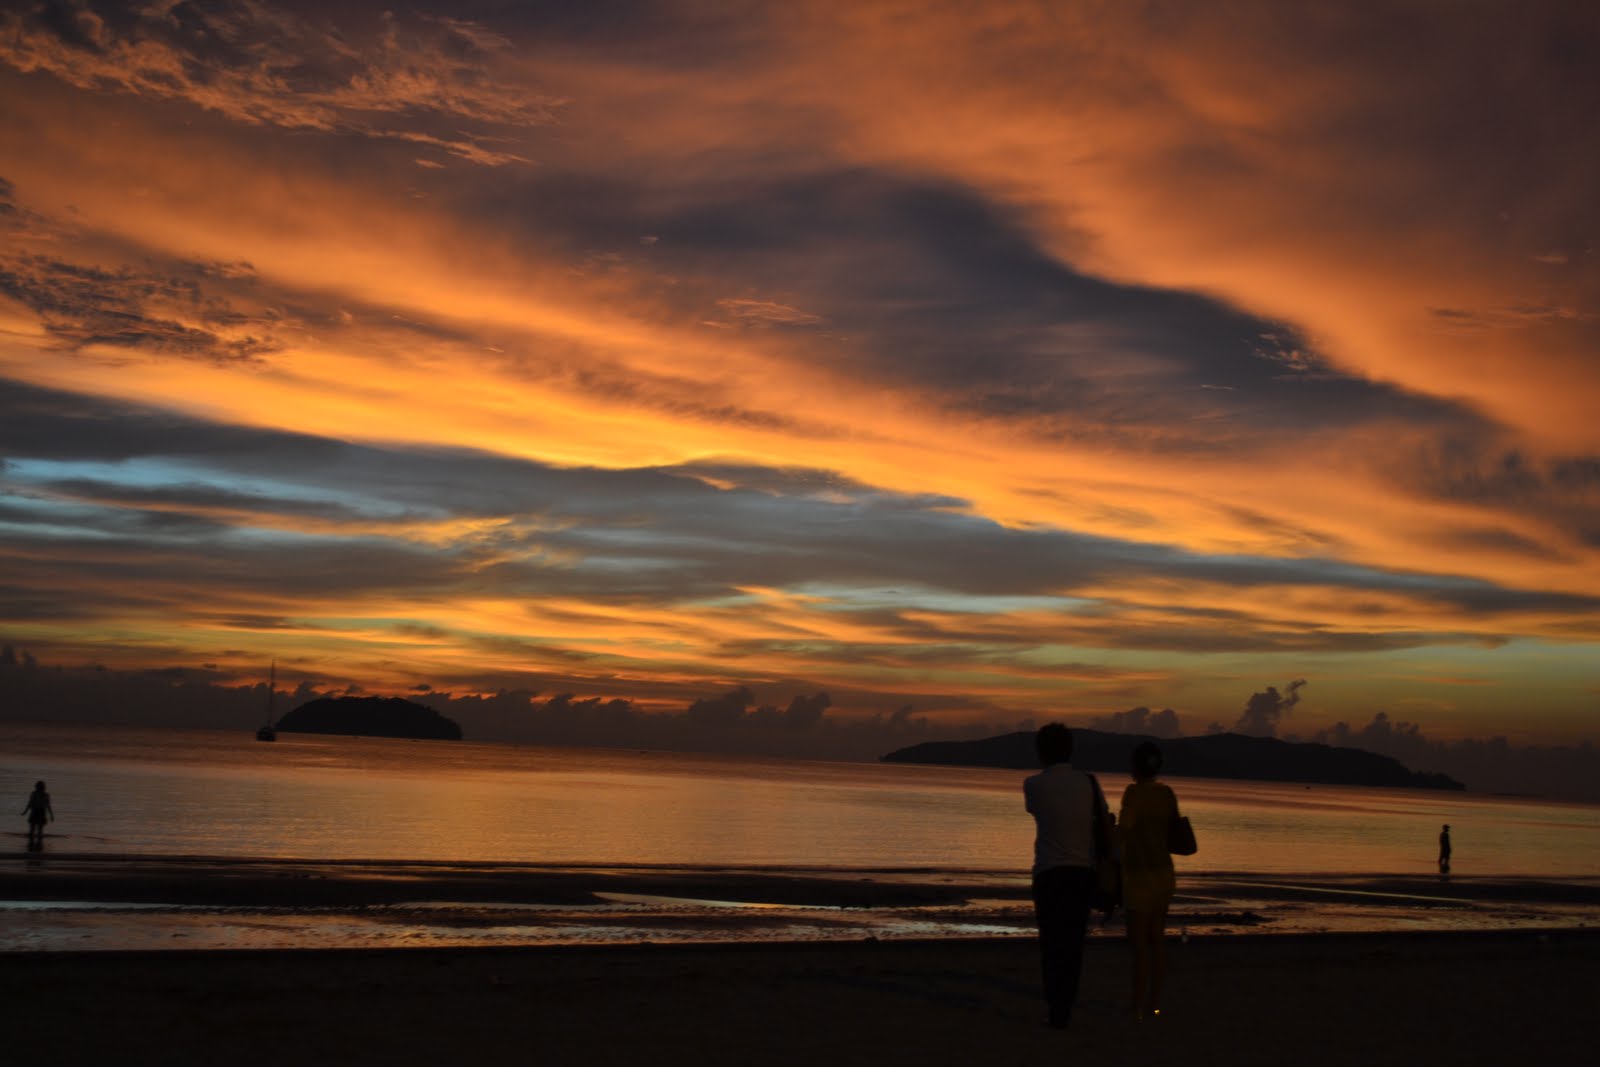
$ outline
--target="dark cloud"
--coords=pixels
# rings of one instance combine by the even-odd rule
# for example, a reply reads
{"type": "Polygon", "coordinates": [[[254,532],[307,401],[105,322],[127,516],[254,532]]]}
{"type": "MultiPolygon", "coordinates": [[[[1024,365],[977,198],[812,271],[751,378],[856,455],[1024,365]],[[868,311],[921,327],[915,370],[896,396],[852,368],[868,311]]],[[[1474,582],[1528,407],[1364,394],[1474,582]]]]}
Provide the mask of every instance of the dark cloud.
{"type": "Polygon", "coordinates": [[[1265,691],[1252,694],[1234,728],[1235,732],[1247,735],[1269,737],[1275,736],[1282,719],[1288,715],[1300,699],[1300,689],[1306,685],[1304,678],[1289,682],[1284,693],[1280,695],[1274,686],[1268,686],[1265,691]]]}
{"type": "Polygon", "coordinates": [[[807,730],[815,728],[821,723],[825,712],[832,705],[832,699],[827,693],[797,694],[784,710],[770,704],[757,706],[756,694],[748,686],[741,686],[716,696],[699,699],[690,704],[684,717],[691,728],[709,731],[712,737],[720,737],[734,729],[760,729],[807,730]]]}
{"type": "MultiPolygon", "coordinates": [[[[490,693],[457,695],[422,683],[411,688],[412,697],[462,722],[469,739],[863,759],[920,741],[973,738],[1032,726],[1032,720],[994,719],[991,725],[939,725],[904,703],[891,713],[849,716],[825,715],[834,702],[827,693],[797,691],[785,708],[761,702],[749,685],[694,699],[674,710],[650,710],[634,699],[612,696],[579,696],[567,690],[545,698],[535,689],[509,688],[490,693]]],[[[248,731],[257,726],[267,692],[261,683],[244,684],[213,666],[122,671],[93,667],[68,669],[40,661],[29,649],[0,644],[0,718],[26,713],[58,722],[153,724],[248,731]]],[[[1481,791],[1524,792],[1583,800],[1600,799],[1600,751],[1587,742],[1574,745],[1513,745],[1502,737],[1433,741],[1417,725],[1379,712],[1359,730],[1341,722],[1314,735],[1310,741],[1383,753],[1419,770],[1448,774],[1481,791]]],[[[1175,737],[1176,712],[1138,707],[1087,721],[1088,727],[1175,737]]],[[[319,679],[280,662],[280,708],[357,689],[341,681],[319,679]]]]}
{"type": "MultiPolygon", "coordinates": [[[[117,578],[139,581],[146,597],[185,604],[202,582],[223,598],[271,590],[310,601],[404,589],[423,605],[464,597],[569,598],[622,605],[686,605],[728,597],[749,586],[816,590],[838,599],[835,614],[896,635],[895,643],[827,641],[799,631],[793,638],[728,639],[723,654],[753,658],[773,653],[902,665],[953,656],[964,662],[1016,663],[1042,639],[1039,631],[986,622],[988,597],[1069,597],[1084,587],[1165,575],[1244,589],[1265,585],[1382,591],[1440,610],[1470,611],[1479,619],[1534,610],[1564,615],[1581,627],[1600,607],[1592,597],[1501,588],[1482,581],[1356,567],[1322,559],[1283,560],[1212,556],[1044,529],[1009,529],[961,512],[958,500],[881,493],[823,472],[717,467],[622,471],[564,468],[464,451],[386,449],[214,424],[0,381],[0,505],[9,528],[0,550],[29,573],[12,594],[13,618],[32,617],[50,600],[80,611],[116,599],[117,578]]],[[[1102,593],[1069,611],[1044,599],[1034,609],[1057,612],[1052,641],[1085,647],[1191,651],[1368,651],[1485,640],[1483,633],[1395,627],[1389,617],[1376,629],[1263,622],[1242,609],[1173,605],[1155,614],[1102,593]]],[[[521,654],[555,655],[554,647],[505,639],[521,654]]],[[[1069,669],[1094,674],[1094,665],[1081,660],[1069,669]]]]}
{"type": "Polygon", "coordinates": [[[89,396],[42,388],[0,377],[0,451],[15,458],[119,461],[144,457],[188,459],[209,458],[226,466],[232,460],[246,466],[308,468],[334,460],[347,446],[329,439],[204,421],[175,413],[89,396]]]}
{"type": "Polygon", "coordinates": [[[125,269],[107,269],[59,260],[40,255],[0,255],[0,293],[36,313],[47,333],[65,348],[78,349],[94,345],[134,348],[219,362],[248,360],[277,348],[269,338],[251,335],[223,336],[217,329],[246,324],[248,318],[203,295],[194,281],[125,269]],[[189,323],[170,316],[177,311],[192,317],[189,323]]]}
{"type": "Polygon", "coordinates": [[[522,0],[509,6],[496,0],[464,0],[451,6],[456,17],[494,25],[518,36],[524,47],[536,44],[564,52],[577,49],[598,51],[637,67],[695,72],[759,60],[767,40],[772,9],[740,0],[712,5],[671,3],[660,0],[595,0],[577,5],[563,0],[522,0]],[[661,48],[663,40],[672,40],[673,47],[661,48]]]}
{"type": "Polygon", "coordinates": [[[740,687],[715,697],[702,698],[689,706],[686,714],[691,723],[697,726],[719,731],[730,727],[744,719],[747,711],[755,701],[754,693],[747,687],[740,687]]]}
{"type": "MultiPolygon", "coordinates": [[[[421,683],[410,688],[411,698],[461,722],[468,739],[867,760],[917,741],[982,736],[985,727],[933,725],[926,716],[912,716],[909,706],[892,715],[826,716],[833,699],[825,692],[797,692],[784,707],[758,702],[754,690],[746,686],[691,700],[686,708],[651,710],[632,699],[610,696],[582,697],[566,690],[547,697],[528,687],[459,695],[421,683]]],[[[267,690],[262,683],[241,684],[227,673],[211,668],[172,668],[122,671],[96,667],[67,668],[38,662],[31,651],[0,644],[0,719],[22,714],[51,721],[177,726],[248,731],[258,725],[267,690]]],[[[316,698],[366,691],[361,685],[315,677],[292,664],[278,663],[279,707],[283,711],[316,698]]]]}
{"type": "Polygon", "coordinates": [[[156,100],[185,102],[245,124],[399,140],[433,148],[477,164],[498,165],[525,160],[504,146],[511,132],[551,122],[558,100],[486,74],[507,63],[512,43],[472,21],[404,12],[334,12],[324,8],[301,11],[252,0],[220,0],[216,3],[137,6],[81,0],[46,0],[0,16],[0,61],[24,72],[44,71],[79,89],[109,89],[156,100]]]}
{"type": "Polygon", "coordinates": [[[796,695],[782,714],[781,719],[783,725],[797,729],[808,729],[820,723],[825,712],[832,704],[831,697],[826,693],[817,693],[810,695],[796,695]]]}
{"type": "Polygon", "coordinates": [[[1447,774],[1480,791],[1526,793],[1592,801],[1600,800],[1600,750],[1587,741],[1572,745],[1513,745],[1503,736],[1436,741],[1427,737],[1418,723],[1395,719],[1380,710],[1364,727],[1354,728],[1344,721],[1313,735],[1313,740],[1334,746],[1359,748],[1391,756],[1414,769],[1447,774]]]}
{"type": "Polygon", "coordinates": [[[1254,447],[1287,430],[1339,427],[1392,418],[1452,425],[1477,423],[1464,408],[1328,372],[1291,324],[1257,318],[1198,294],[1110,282],[1073,269],[1041,246],[1027,219],[964,187],[864,168],[766,176],[737,173],[721,180],[696,172],[672,186],[673,170],[624,176],[546,168],[493,190],[475,193],[467,209],[525,229],[528,242],[569,250],[635,247],[640,233],[660,238],[648,251],[649,268],[672,276],[677,300],[701,290],[707,319],[730,320],[728,301],[769,308],[786,323],[825,328],[836,344],[805,349],[806,360],[831,357],[849,376],[933,394],[942,404],[999,418],[1074,416],[1056,431],[1072,438],[1141,426],[1155,447],[1202,449],[1254,447]],[[1194,418],[1238,420],[1230,435],[1200,433],[1185,423],[1194,418]],[[709,279],[739,278],[744,290],[730,293],[709,279]]]}
{"type": "MultiPolygon", "coordinates": [[[[27,631],[42,624],[65,622],[85,622],[100,617],[102,612],[119,608],[136,609],[150,606],[148,600],[132,595],[106,590],[91,598],[80,597],[48,580],[34,580],[27,583],[0,582],[0,618],[27,631]]],[[[10,560],[19,566],[23,560],[10,560]]],[[[0,512],[0,522],[5,520],[0,512]]]]}
{"type": "Polygon", "coordinates": [[[742,404],[735,398],[724,401],[708,390],[705,382],[687,378],[616,367],[585,352],[573,362],[546,361],[543,366],[531,367],[530,378],[555,380],[585,396],[633,406],[693,421],[728,427],[787,432],[800,437],[824,439],[840,437],[842,431],[819,420],[788,415],[742,404]]]}
{"type": "Polygon", "coordinates": [[[1159,738],[1175,738],[1181,736],[1178,714],[1170,707],[1154,713],[1147,706],[1139,706],[1128,710],[1090,718],[1086,724],[1089,728],[1117,733],[1151,736],[1159,738]]]}
{"type": "Polygon", "coordinates": [[[0,562],[27,570],[25,590],[53,599],[63,610],[92,614],[98,611],[154,610],[173,618],[245,595],[271,597],[275,602],[299,597],[309,608],[320,601],[390,589],[410,597],[443,599],[473,590],[459,561],[400,543],[322,538],[255,539],[254,543],[229,543],[222,528],[189,517],[133,513],[116,525],[75,535],[48,529],[30,537],[17,533],[0,544],[0,562]],[[115,556],[105,550],[116,543],[115,556]]]}
{"type": "Polygon", "coordinates": [[[761,702],[752,687],[738,686],[718,694],[695,698],[680,710],[650,710],[631,700],[613,697],[578,697],[568,691],[545,699],[528,690],[504,690],[489,696],[453,696],[435,691],[415,698],[460,721],[469,735],[547,744],[570,744],[823,758],[872,759],[917,741],[982,736],[987,728],[968,725],[935,725],[924,716],[912,716],[909,706],[894,715],[828,716],[833,700],[827,692],[796,693],[785,706],[761,702]]]}
{"type": "MultiPolygon", "coordinates": [[[[1600,455],[1538,455],[1488,439],[1449,435],[1390,458],[1383,465],[1384,473],[1401,487],[1424,497],[1479,507],[1486,518],[1477,533],[1480,538],[1497,541],[1516,554],[1550,557],[1554,551],[1549,544],[1531,544],[1517,535],[1511,525],[1531,519],[1581,545],[1600,546],[1600,455]],[[1500,517],[1497,525],[1487,526],[1491,516],[1500,517]]],[[[1475,531],[1461,531],[1467,537],[1475,531]]]]}

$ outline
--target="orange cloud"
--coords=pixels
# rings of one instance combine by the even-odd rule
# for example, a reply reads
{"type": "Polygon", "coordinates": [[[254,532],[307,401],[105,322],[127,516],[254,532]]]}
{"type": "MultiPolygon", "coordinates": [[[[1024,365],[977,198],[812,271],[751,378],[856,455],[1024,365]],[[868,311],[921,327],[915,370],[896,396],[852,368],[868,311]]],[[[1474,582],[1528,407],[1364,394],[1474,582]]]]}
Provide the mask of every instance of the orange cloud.
{"type": "MultiPolygon", "coordinates": [[[[1542,49],[1531,20],[1422,15],[1432,45],[1424,54],[1380,45],[1374,15],[1244,3],[1219,14],[1128,6],[809,4],[774,13],[713,63],[643,63],[630,51],[541,44],[537,33],[436,18],[390,17],[348,35],[252,1],[204,16],[217,34],[258,42],[253,63],[227,67],[154,15],[120,29],[78,13],[78,46],[10,14],[0,23],[7,248],[0,256],[0,374],[11,381],[244,427],[427,452],[452,449],[611,472],[690,466],[726,495],[745,491],[722,467],[824,471],[846,490],[770,491],[798,509],[879,491],[970,519],[971,540],[995,527],[1122,543],[1127,569],[1038,589],[1088,607],[867,610],[849,597],[737,580],[726,604],[636,593],[600,605],[575,597],[496,597],[477,584],[503,566],[579,567],[584,548],[541,544],[542,515],[299,513],[248,500],[142,502],[97,488],[29,489],[30,499],[213,522],[219,528],[460,554],[439,587],[355,594],[337,603],[193,588],[191,609],[169,619],[179,587],[127,577],[128,608],[105,642],[224,651],[238,641],[216,618],[291,620],[262,632],[285,648],[391,678],[429,666],[673,680],[827,677],[881,693],[912,684],[1003,705],[1177,682],[1153,657],[1233,653],[1204,630],[1271,652],[1523,639],[1587,646],[1597,635],[1568,597],[1598,596],[1595,273],[1582,236],[1593,175],[1559,157],[1591,120],[1559,63],[1519,81],[1542,49]],[[1127,293],[1257,323],[1225,339],[1258,374],[1223,383],[1176,372],[1205,339],[1141,335],[1143,308],[1101,309],[1127,293]],[[1331,380],[1361,383],[1393,410],[1268,412],[1264,383],[1301,382],[1309,396],[1331,380]],[[1186,575],[1160,549],[1221,568],[1235,557],[1338,572],[1326,581],[1186,575]],[[1479,617],[1422,577],[1507,593],[1479,617]],[[958,284],[929,281],[938,254],[968,268],[958,284]],[[1026,304],[1006,305],[1007,288],[1052,271],[1026,304]],[[900,231],[871,226],[919,195],[900,231]],[[1505,84],[1524,87],[1516,113],[1494,109],[1505,84]],[[1071,306],[1066,280],[1099,285],[1071,306]],[[343,73],[304,83],[300,63],[343,73]]],[[[994,566],[951,543],[952,569],[994,566]]]]}

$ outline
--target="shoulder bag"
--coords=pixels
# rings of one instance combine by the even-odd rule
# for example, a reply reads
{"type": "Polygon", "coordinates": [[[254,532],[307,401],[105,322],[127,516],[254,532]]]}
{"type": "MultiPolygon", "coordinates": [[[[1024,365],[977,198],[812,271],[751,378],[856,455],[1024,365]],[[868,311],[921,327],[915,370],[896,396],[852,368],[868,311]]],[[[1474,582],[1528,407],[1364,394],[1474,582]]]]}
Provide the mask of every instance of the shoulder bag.
{"type": "Polygon", "coordinates": [[[1195,854],[1198,848],[1193,829],[1189,819],[1174,812],[1168,821],[1167,834],[1167,849],[1170,854],[1186,856],[1195,854]]]}
{"type": "Polygon", "coordinates": [[[1093,792],[1091,817],[1095,852],[1094,878],[1090,894],[1090,909],[1102,911],[1108,916],[1121,902],[1122,892],[1120,863],[1116,854],[1114,837],[1108,825],[1108,809],[1098,781],[1093,774],[1088,774],[1093,792]]]}

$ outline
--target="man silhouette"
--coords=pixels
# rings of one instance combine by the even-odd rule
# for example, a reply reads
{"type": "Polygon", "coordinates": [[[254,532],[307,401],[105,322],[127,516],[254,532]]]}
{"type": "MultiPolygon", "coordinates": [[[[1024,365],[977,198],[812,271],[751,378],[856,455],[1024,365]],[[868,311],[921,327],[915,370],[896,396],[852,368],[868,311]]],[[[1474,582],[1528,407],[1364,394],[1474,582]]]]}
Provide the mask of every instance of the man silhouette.
{"type": "Polygon", "coordinates": [[[1058,722],[1040,727],[1034,740],[1042,771],[1024,780],[1025,805],[1036,823],[1032,891],[1039,931],[1043,985],[1050,1025],[1062,1029],[1069,1025],[1080,979],[1085,928],[1089,911],[1095,860],[1095,820],[1109,821],[1103,797],[1087,775],[1069,765],[1074,745],[1069,729],[1058,722]]]}
{"type": "Polygon", "coordinates": [[[1439,854],[1438,863],[1440,874],[1449,874],[1452,849],[1450,834],[1450,828],[1448,824],[1444,824],[1439,835],[1439,854]]]}

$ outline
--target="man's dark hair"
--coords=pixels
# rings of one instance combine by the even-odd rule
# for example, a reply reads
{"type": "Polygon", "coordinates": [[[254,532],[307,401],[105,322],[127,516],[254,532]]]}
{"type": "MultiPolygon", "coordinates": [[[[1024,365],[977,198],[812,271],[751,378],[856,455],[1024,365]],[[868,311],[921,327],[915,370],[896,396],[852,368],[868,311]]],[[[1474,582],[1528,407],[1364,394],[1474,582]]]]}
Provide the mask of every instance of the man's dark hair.
{"type": "Polygon", "coordinates": [[[1050,723],[1041,727],[1036,733],[1035,740],[1036,752],[1041,766],[1045,767],[1070,761],[1073,751],[1073,740],[1069,729],[1062,723],[1050,723]]]}

